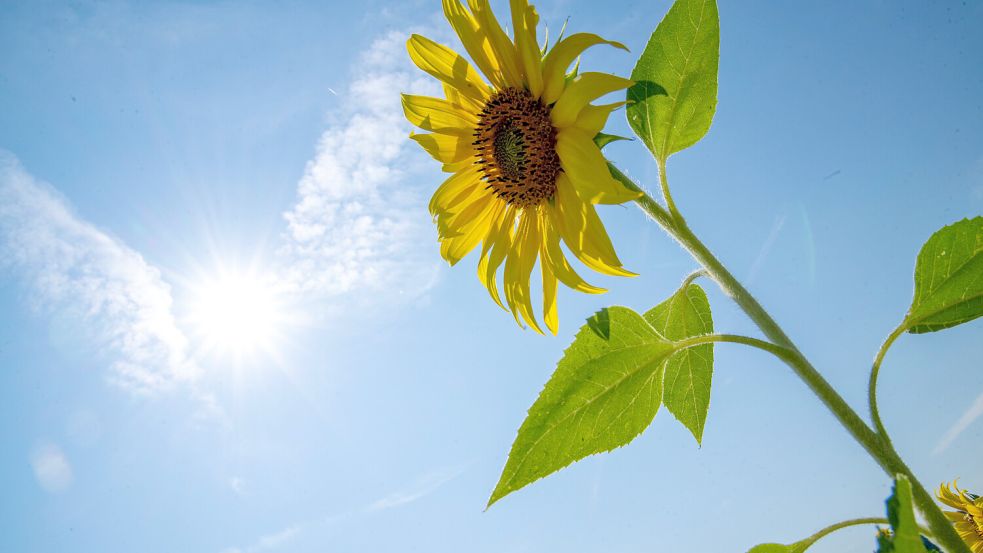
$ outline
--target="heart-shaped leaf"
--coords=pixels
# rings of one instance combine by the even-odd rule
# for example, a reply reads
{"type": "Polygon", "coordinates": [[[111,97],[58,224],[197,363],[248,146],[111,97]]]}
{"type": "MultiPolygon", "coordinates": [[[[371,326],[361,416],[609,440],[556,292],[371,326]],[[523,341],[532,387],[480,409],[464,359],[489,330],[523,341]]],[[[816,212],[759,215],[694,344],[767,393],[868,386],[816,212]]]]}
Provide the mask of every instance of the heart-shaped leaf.
{"type": "Polygon", "coordinates": [[[652,34],[631,75],[634,85],[628,89],[626,115],[630,126],[649,148],[657,159],[664,161],[671,155],[695,144],[708,132],[714,115],[717,101],[717,80],[719,53],[719,22],[715,0],[677,0],[652,34]]]}
{"type": "Polygon", "coordinates": [[[657,332],[641,315],[625,307],[610,307],[599,312],[578,332],[520,428],[499,481],[490,498],[489,506],[504,496],[589,455],[608,451],[627,444],[649,426],[661,405],[664,362],[675,350],[674,345],[657,332]]]}
{"type": "Polygon", "coordinates": [[[957,222],[938,230],[922,247],[916,262],[914,299],[905,320],[905,325],[911,333],[934,332],[970,321],[983,315],[983,216],[957,222]]]}
{"type": "MultiPolygon", "coordinates": [[[[680,351],[666,361],[663,402],[667,408],[682,424],[688,428],[700,444],[710,403],[711,380],[713,372],[713,344],[705,344],[680,351]]],[[[713,332],[713,323],[709,304],[705,293],[701,287],[695,284],[690,284],[677,291],[674,295],[644,314],[644,318],[659,332],[669,340],[676,341],[713,332]]]]}

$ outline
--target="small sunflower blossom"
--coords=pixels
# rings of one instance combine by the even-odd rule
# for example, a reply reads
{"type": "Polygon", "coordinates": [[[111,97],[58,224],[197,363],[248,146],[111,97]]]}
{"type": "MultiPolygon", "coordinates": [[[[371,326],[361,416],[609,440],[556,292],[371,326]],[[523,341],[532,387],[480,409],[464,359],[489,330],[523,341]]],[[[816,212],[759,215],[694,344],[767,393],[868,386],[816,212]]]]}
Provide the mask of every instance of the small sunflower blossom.
{"type": "Polygon", "coordinates": [[[941,484],[936,494],[938,499],[943,503],[957,510],[953,511],[944,511],[945,514],[952,522],[957,532],[974,553],[983,553],[983,497],[961,490],[957,485],[957,480],[950,484],[941,484]]]}
{"type": "Polygon", "coordinates": [[[625,270],[595,209],[595,204],[621,204],[640,196],[612,178],[605,159],[593,139],[602,130],[610,114],[625,102],[595,105],[589,102],[633,84],[627,79],[603,73],[567,71],[588,47],[603,44],[625,49],[624,45],[587,33],[577,33],[561,39],[550,49],[540,47],[537,37],[538,13],[526,0],[510,0],[513,39],[508,36],[491,11],[488,0],[443,0],[443,11],[474,65],[450,48],[419,35],[412,35],[407,44],[411,60],[422,70],[442,82],[445,98],[402,95],[404,113],[410,122],[429,133],[410,135],[452,175],[438,187],[428,206],[437,226],[441,256],[453,266],[481,244],[477,275],[498,305],[511,311],[520,327],[523,321],[542,334],[533,309],[529,281],[538,260],[541,273],[545,326],[555,335],[559,324],[556,307],[557,281],[586,294],[606,291],[584,281],[566,259],[560,240],[584,266],[606,275],[635,276],[625,270]],[[504,305],[496,279],[503,262],[504,305]]]}

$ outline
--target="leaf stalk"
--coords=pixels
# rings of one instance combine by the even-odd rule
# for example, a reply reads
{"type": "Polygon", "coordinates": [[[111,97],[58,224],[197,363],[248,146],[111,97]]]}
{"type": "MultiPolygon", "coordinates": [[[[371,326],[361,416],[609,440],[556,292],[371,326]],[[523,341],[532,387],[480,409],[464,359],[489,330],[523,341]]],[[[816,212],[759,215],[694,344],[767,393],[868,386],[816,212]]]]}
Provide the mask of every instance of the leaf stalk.
{"type": "Polygon", "coordinates": [[[880,416],[876,396],[876,390],[880,367],[887,352],[896,339],[906,331],[907,327],[904,322],[893,331],[884,342],[877,354],[873,363],[869,379],[868,394],[869,407],[875,430],[884,442],[887,447],[894,449],[880,416]]]}

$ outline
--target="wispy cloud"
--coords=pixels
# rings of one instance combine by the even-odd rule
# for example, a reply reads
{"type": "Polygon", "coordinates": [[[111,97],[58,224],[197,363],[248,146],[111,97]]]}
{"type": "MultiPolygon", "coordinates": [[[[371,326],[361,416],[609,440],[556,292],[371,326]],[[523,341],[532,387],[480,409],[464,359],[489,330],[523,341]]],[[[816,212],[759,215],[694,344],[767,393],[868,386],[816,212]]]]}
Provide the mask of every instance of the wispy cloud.
{"type": "Polygon", "coordinates": [[[938,455],[942,453],[972,424],[983,415],[983,393],[981,393],[974,402],[950,428],[946,432],[939,441],[933,450],[933,455],[938,455]]]}
{"type": "Polygon", "coordinates": [[[51,493],[61,492],[68,488],[73,482],[73,471],[66,457],[60,448],[56,444],[45,443],[38,446],[31,455],[31,465],[38,482],[43,489],[51,493]]]}
{"type": "MultiPolygon", "coordinates": [[[[280,254],[271,267],[277,289],[307,305],[309,300],[330,300],[343,297],[349,301],[392,304],[393,300],[417,298],[435,283],[439,265],[432,226],[426,213],[426,200],[440,174],[411,146],[398,92],[440,94],[435,81],[412,68],[405,50],[406,32],[392,32],[376,40],[355,63],[351,84],[339,96],[343,106],[333,114],[298,185],[296,203],[286,212],[280,254]]],[[[173,389],[183,383],[208,411],[220,411],[213,398],[194,387],[201,371],[187,334],[175,320],[171,287],[163,280],[160,271],[122,241],[77,215],[68,201],[52,187],[33,178],[12,155],[0,149],[0,267],[17,276],[29,291],[38,310],[58,321],[69,321],[73,333],[85,332],[85,342],[112,359],[109,381],[140,395],[173,389]]]]}
{"type": "Polygon", "coordinates": [[[433,471],[424,475],[408,487],[394,492],[371,503],[366,509],[369,513],[401,506],[414,502],[434,492],[439,488],[463,474],[465,467],[460,466],[456,467],[447,467],[433,471]]]}
{"type": "Polygon", "coordinates": [[[314,159],[310,160],[298,185],[296,203],[285,215],[287,227],[281,252],[285,261],[285,278],[289,286],[299,292],[329,298],[356,291],[388,292],[413,297],[432,286],[436,272],[432,231],[426,216],[424,188],[432,188],[414,185],[413,161],[419,157],[410,155],[409,127],[402,115],[399,92],[414,91],[432,94],[438,92],[432,80],[411,71],[405,49],[406,32],[393,32],[377,39],[356,64],[357,73],[343,97],[345,104],[328,129],[321,135],[314,159]]]}
{"type": "Polygon", "coordinates": [[[22,277],[39,309],[78,323],[72,328],[111,353],[114,359],[109,377],[116,384],[138,393],[158,392],[194,378],[198,370],[188,356],[186,338],[176,325],[171,310],[172,299],[169,286],[161,279],[160,272],[120,241],[78,217],[64,198],[52,188],[29,175],[11,154],[0,152],[0,263],[22,277]]]}

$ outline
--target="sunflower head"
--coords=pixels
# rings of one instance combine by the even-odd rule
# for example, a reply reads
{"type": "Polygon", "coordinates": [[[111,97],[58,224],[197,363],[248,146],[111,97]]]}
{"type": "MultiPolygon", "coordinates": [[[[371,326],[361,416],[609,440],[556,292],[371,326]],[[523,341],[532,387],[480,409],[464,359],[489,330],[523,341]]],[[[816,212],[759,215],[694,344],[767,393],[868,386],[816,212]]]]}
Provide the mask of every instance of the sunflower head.
{"type": "Polygon", "coordinates": [[[949,484],[941,484],[936,494],[939,501],[957,510],[955,511],[946,511],[945,515],[952,521],[957,532],[974,553],[983,553],[983,497],[961,490],[957,484],[956,480],[949,484]]]}
{"type": "Polygon", "coordinates": [[[526,0],[510,0],[512,37],[504,31],[485,0],[443,0],[444,13],[468,54],[470,61],[450,48],[416,34],[408,40],[408,51],[415,65],[441,82],[445,96],[438,98],[403,94],[403,110],[410,122],[428,132],[410,135],[451,174],[435,191],[429,207],[437,226],[441,254],[452,266],[480,245],[478,276],[497,304],[511,311],[520,326],[523,321],[541,333],[531,297],[530,277],[538,261],[542,279],[542,315],[549,331],[557,332],[556,294],[558,281],[585,294],[605,291],[584,281],[570,264],[561,243],[586,267],[606,275],[633,276],[624,269],[595,210],[595,204],[619,204],[639,197],[610,176],[607,163],[593,139],[603,129],[609,115],[625,102],[592,106],[591,101],[631,85],[631,81],[610,74],[567,72],[577,57],[590,46],[605,44],[624,49],[622,45],[585,32],[560,39],[552,48],[541,47],[537,37],[538,14],[526,0]],[[504,303],[497,282],[502,265],[504,303]]]}

